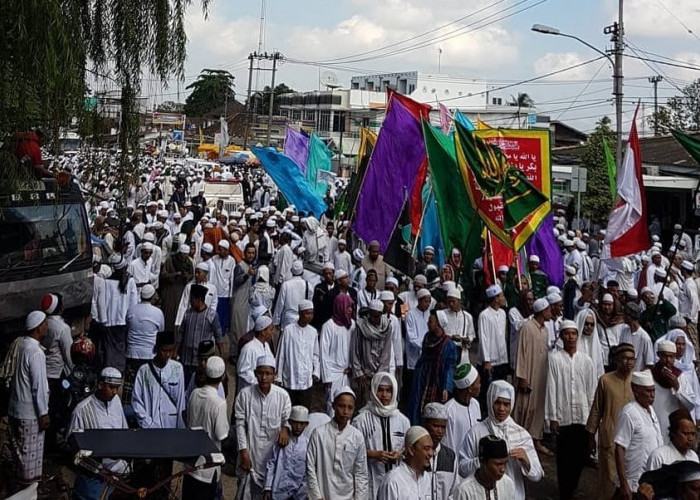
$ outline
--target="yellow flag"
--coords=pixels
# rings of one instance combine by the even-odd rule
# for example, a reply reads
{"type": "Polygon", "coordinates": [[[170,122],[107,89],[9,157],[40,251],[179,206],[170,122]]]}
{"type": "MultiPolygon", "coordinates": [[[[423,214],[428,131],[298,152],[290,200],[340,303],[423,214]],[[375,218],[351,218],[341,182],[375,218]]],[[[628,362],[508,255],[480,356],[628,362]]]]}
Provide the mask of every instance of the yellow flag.
{"type": "Polygon", "coordinates": [[[483,121],[478,117],[477,118],[477,130],[484,130],[491,129],[494,127],[492,127],[487,123],[483,121]]]}

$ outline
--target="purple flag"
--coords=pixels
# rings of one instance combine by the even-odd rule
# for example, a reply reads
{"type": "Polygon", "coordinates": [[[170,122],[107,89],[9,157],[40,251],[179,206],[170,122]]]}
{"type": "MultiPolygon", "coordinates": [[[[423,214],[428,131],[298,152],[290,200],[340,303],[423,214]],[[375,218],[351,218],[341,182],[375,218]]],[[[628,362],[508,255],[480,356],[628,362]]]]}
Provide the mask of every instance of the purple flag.
{"type": "Polygon", "coordinates": [[[540,269],[548,275],[550,284],[555,285],[561,288],[564,283],[563,268],[564,270],[564,261],[563,256],[553,232],[554,228],[553,216],[551,214],[546,217],[532,237],[528,241],[525,246],[528,255],[538,255],[540,258],[540,269]]]}
{"type": "Polygon", "coordinates": [[[284,146],[284,154],[293,160],[303,174],[306,174],[306,167],[309,154],[310,141],[309,137],[288,127],[286,131],[286,134],[284,146]]]}
{"type": "Polygon", "coordinates": [[[367,168],[367,172],[357,202],[354,230],[365,241],[377,240],[383,252],[387,247],[393,231],[400,216],[405,201],[412,193],[421,163],[425,157],[425,146],[420,122],[396,99],[392,99],[367,168]]]}

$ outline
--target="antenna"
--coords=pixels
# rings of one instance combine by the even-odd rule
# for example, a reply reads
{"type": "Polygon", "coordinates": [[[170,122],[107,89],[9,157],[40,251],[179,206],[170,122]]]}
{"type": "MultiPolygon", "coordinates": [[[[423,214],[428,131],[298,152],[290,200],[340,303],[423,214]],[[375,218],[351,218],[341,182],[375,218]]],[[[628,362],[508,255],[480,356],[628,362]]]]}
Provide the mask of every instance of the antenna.
{"type": "Polygon", "coordinates": [[[328,71],[324,71],[320,76],[320,83],[329,89],[332,89],[340,87],[338,83],[338,78],[335,73],[328,71]]]}

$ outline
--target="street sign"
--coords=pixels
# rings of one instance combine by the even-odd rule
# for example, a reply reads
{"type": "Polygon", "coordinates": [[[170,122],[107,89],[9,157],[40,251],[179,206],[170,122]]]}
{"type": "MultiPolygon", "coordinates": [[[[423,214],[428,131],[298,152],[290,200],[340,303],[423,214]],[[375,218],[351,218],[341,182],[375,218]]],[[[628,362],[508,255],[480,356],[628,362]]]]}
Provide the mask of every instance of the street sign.
{"type": "Polygon", "coordinates": [[[573,192],[586,192],[587,188],[587,168],[572,166],[571,176],[570,191],[573,192]]]}

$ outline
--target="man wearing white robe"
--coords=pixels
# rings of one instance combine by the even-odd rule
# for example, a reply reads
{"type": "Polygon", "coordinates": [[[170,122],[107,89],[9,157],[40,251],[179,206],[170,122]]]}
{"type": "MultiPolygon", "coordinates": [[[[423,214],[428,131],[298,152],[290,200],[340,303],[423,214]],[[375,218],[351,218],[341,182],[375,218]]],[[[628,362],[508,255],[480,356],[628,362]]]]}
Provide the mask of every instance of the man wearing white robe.
{"type": "Polygon", "coordinates": [[[184,289],[176,315],[175,324],[176,332],[180,327],[185,313],[190,306],[190,294],[193,283],[205,286],[208,290],[204,301],[208,309],[216,310],[218,302],[218,298],[216,285],[208,281],[208,277],[211,269],[211,265],[205,262],[201,262],[196,265],[193,282],[187,284],[184,289]]]}
{"type": "Polygon", "coordinates": [[[505,311],[501,307],[505,305],[505,298],[500,285],[492,285],[486,291],[489,304],[479,315],[478,321],[479,329],[479,340],[477,362],[482,380],[482,394],[488,389],[489,383],[493,380],[503,380],[507,376],[508,368],[508,357],[506,335],[507,324],[505,311]]]}
{"type": "Polygon", "coordinates": [[[156,288],[158,280],[158,275],[153,272],[151,258],[153,251],[153,245],[147,242],[140,245],[140,258],[132,260],[129,265],[128,270],[129,274],[134,278],[138,291],[147,284],[151,284],[156,288]]]}
{"type": "Polygon", "coordinates": [[[237,389],[239,392],[244,388],[256,384],[256,378],[254,373],[257,361],[261,357],[267,355],[272,356],[269,344],[272,338],[274,328],[272,324],[272,320],[267,316],[263,315],[257,319],[254,326],[255,334],[254,338],[244,346],[241,350],[237,364],[237,389]]]}
{"type": "Polygon", "coordinates": [[[692,461],[698,463],[698,456],[693,449],[696,445],[697,429],[692,416],[686,409],[678,409],[671,413],[669,417],[669,428],[670,442],[651,452],[646,465],[646,471],[656,470],[665,465],[669,465],[679,461],[692,461]]]}
{"type": "Polygon", "coordinates": [[[280,498],[285,499],[299,500],[307,498],[306,489],[306,459],[309,435],[305,432],[309,425],[309,410],[302,406],[292,406],[289,421],[291,428],[291,436],[287,446],[274,445],[266,463],[266,471],[264,491],[269,494],[272,499],[280,498]]]}
{"type": "Polygon", "coordinates": [[[298,311],[299,303],[303,300],[311,300],[313,292],[313,286],[303,279],[304,270],[303,265],[300,261],[295,261],[292,265],[292,273],[293,277],[281,284],[280,290],[275,304],[273,316],[273,321],[282,331],[288,325],[298,321],[298,311]]]}
{"type": "Polygon", "coordinates": [[[351,257],[349,253],[346,249],[347,244],[345,239],[338,239],[338,246],[337,250],[333,254],[333,262],[335,270],[341,269],[345,271],[350,275],[353,269],[351,257]]]}
{"type": "Polygon", "coordinates": [[[450,336],[455,341],[458,351],[461,355],[458,360],[458,364],[461,360],[461,357],[466,357],[465,361],[468,361],[468,350],[472,343],[475,337],[475,332],[473,318],[470,313],[462,309],[461,302],[461,295],[459,289],[455,288],[450,288],[447,293],[447,301],[448,307],[445,311],[448,323],[444,330],[446,335],[450,336]]]}
{"type": "Polygon", "coordinates": [[[457,365],[455,370],[453,398],[444,404],[448,419],[447,427],[443,443],[457,453],[461,447],[462,443],[468,432],[481,418],[481,409],[477,398],[480,392],[481,382],[476,368],[468,363],[457,365]]]}
{"type": "Polygon", "coordinates": [[[431,478],[432,500],[447,500],[450,496],[458,478],[458,464],[456,452],[442,443],[448,422],[448,417],[443,404],[435,402],[426,404],[421,413],[423,427],[429,432],[432,440],[434,451],[433,457],[431,457],[429,474],[431,478]]]}
{"type": "Polygon", "coordinates": [[[241,390],[236,399],[234,411],[239,454],[237,476],[239,477],[237,499],[259,499],[265,485],[265,476],[267,471],[266,460],[275,443],[285,447],[288,443],[290,435],[288,421],[291,411],[291,404],[289,396],[285,390],[273,384],[275,376],[275,359],[270,355],[264,355],[257,359],[255,373],[257,383],[241,390]]]}
{"type": "Polygon", "coordinates": [[[307,489],[309,500],[369,500],[367,460],[365,443],[362,434],[349,423],[355,409],[355,394],[348,386],[339,390],[333,400],[334,415],[333,420],[315,429],[310,437],[307,454],[307,489]]]}
{"type": "Polygon", "coordinates": [[[185,393],[184,371],[182,365],[171,358],[174,353],[174,334],[170,332],[159,332],[155,347],[156,355],[154,359],[141,366],[138,371],[134,383],[131,403],[137,418],[140,427],[144,429],[162,429],[185,428],[182,416],[186,406],[185,393]]]}
{"type": "Polygon", "coordinates": [[[490,435],[482,438],[479,442],[479,455],[480,467],[456,488],[452,498],[456,500],[476,500],[509,499],[516,498],[515,484],[511,478],[506,474],[509,457],[507,445],[504,440],[494,436],[490,435]]]}
{"type": "Polygon", "coordinates": [[[431,488],[430,476],[428,472],[434,453],[432,439],[427,430],[419,426],[415,426],[408,429],[404,439],[405,455],[404,460],[386,476],[375,498],[382,500],[401,500],[413,498],[425,499],[434,498],[431,488]]]}
{"type": "Polygon", "coordinates": [[[418,304],[407,313],[405,322],[406,332],[406,342],[405,346],[406,356],[406,365],[403,373],[402,400],[404,404],[408,403],[413,384],[413,378],[414,372],[422,351],[423,340],[428,330],[428,319],[430,315],[430,305],[432,298],[428,289],[421,289],[417,292],[418,304]]]}
{"type": "Polygon", "coordinates": [[[279,246],[274,256],[272,265],[274,272],[273,285],[279,287],[283,283],[292,278],[291,270],[294,260],[294,255],[290,245],[291,235],[286,232],[282,232],[279,238],[279,246]]]}
{"type": "Polygon", "coordinates": [[[313,317],[314,311],[313,303],[309,300],[302,300],[299,305],[299,317],[298,321],[287,326],[281,334],[277,351],[277,381],[288,391],[293,405],[301,405],[307,408],[311,406],[312,389],[313,383],[320,378],[318,332],[310,323],[313,317]]]}
{"type": "Polygon", "coordinates": [[[329,415],[333,415],[332,402],[332,395],[343,387],[350,385],[350,378],[351,370],[350,359],[351,339],[356,325],[352,319],[352,300],[346,295],[339,295],[334,304],[334,316],[324,324],[321,330],[320,343],[320,370],[321,380],[326,389],[327,411],[329,415]],[[347,311],[336,311],[336,308],[340,309],[339,304],[344,301],[347,305],[347,311]]]}

